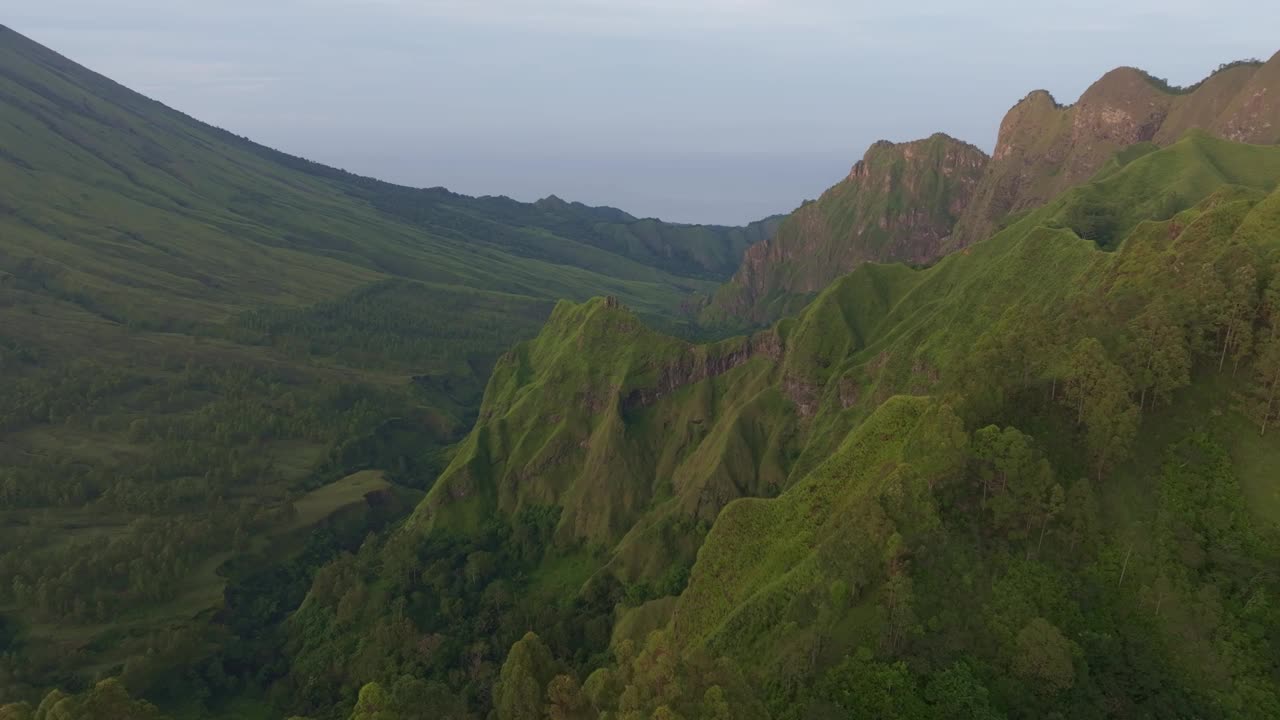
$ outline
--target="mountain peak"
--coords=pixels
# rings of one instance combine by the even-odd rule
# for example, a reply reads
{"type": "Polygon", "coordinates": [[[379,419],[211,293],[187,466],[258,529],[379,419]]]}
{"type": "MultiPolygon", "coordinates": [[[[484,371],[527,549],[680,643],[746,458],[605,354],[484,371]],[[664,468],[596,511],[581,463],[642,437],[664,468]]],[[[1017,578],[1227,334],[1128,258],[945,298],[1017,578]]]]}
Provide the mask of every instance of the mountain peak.
{"type": "Polygon", "coordinates": [[[971,206],[964,211],[948,249],[966,246],[987,237],[1007,214],[1034,207],[1094,175],[1118,150],[1144,141],[1167,147],[1192,128],[1202,128],[1213,135],[1237,141],[1268,144],[1280,139],[1280,52],[1266,64],[1247,61],[1224,64],[1200,82],[1185,88],[1177,88],[1141,69],[1125,66],[1110,70],[1089,86],[1074,105],[1062,106],[1045,90],[1034,91],[1015,104],[1002,120],[992,161],[971,206]]]}
{"type": "Polygon", "coordinates": [[[790,311],[809,294],[817,291],[865,262],[929,262],[937,258],[944,241],[972,193],[989,159],[981,149],[938,132],[926,138],[896,143],[885,140],[874,142],[841,182],[824,193],[818,201],[805,204],[784,221],[773,239],[750,247],[736,276],[718,293],[704,315],[709,320],[746,317],[758,322],[790,311]]]}

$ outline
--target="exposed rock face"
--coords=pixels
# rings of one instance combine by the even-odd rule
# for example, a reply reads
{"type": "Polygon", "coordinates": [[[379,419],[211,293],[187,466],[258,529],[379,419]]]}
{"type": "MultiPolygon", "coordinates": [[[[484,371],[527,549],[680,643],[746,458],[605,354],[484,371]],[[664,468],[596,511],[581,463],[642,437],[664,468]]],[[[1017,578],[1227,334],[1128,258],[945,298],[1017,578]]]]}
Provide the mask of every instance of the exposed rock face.
{"type": "Polygon", "coordinates": [[[814,202],[802,206],[784,222],[773,239],[750,247],[737,274],[718,294],[706,312],[707,319],[746,319],[757,322],[769,319],[786,310],[787,301],[819,290],[864,262],[928,262],[938,258],[958,216],[967,207],[989,158],[980,149],[939,133],[926,139],[898,144],[882,141],[872,145],[846,178],[814,202]]]}
{"type": "Polygon", "coordinates": [[[624,412],[644,408],[685,386],[718,376],[740,366],[758,355],[763,355],[777,362],[782,352],[781,342],[775,330],[766,330],[751,336],[740,346],[722,354],[710,355],[700,352],[696,346],[691,346],[686,354],[677,361],[663,368],[656,383],[651,387],[635,388],[622,400],[621,408],[624,412]]]}
{"type": "Polygon", "coordinates": [[[1009,111],[1002,122],[993,158],[971,202],[961,216],[944,251],[965,247],[990,235],[1007,215],[1041,205],[1068,188],[1088,180],[1121,148],[1142,142],[1170,145],[1194,127],[1233,141],[1269,144],[1280,141],[1280,52],[1265,64],[1242,64],[1217,72],[1187,92],[1168,89],[1140,70],[1124,67],[1109,72],[1088,88],[1075,105],[1059,106],[1046,90],[1032,92],[1009,111]]]}

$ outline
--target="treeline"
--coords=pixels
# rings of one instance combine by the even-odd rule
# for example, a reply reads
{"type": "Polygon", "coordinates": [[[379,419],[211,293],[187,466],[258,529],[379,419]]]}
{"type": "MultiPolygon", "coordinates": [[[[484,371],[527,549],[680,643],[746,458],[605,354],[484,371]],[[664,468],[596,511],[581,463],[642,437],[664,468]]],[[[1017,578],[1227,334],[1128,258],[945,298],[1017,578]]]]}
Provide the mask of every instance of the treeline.
{"type": "Polygon", "coordinates": [[[227,336],[239,342],[272,345],[294,356],[335,358],[361,367],[399,369],[420,373],[450,374],[472,378],[481,385],[494,358],[519,340],[531,336],[550,312],[551,303],[515,295],[508,296],[454,289],[445,290],[410,281],[388,280],[361,288],[339,299],[303,308],[259,309],[240,316],[226,330],[227,336]]]}
{"type": "MultiPolygon", "coordinates": [[[[414,698],[416,717],[462,717],[457,713],[486,711],[506,650],[531,627],[539,627],[558,653],[575,667],[586,668],[599,661],[609,642],[614,606],[622,600],[623,589],[617,582],[595,581],[578,597],[550,596],[531,587],[529,578],[552,550],[551,539],[559,509],[531,507],[517,514],[509,523],[495,517],[474,537],[398,532],[383,540],[371,539],[354,555],[348,555],[323,568],[316,576],[306,603],[288,622],[289,677],[275,690],[292,710],[317,717],[331,717],[354,700],[357,690],[372,679],[404,677],[412,691],[401,688],[400,695],[414,698]]],[[[556,552],[576,552],[562,547],[556,552]]]]}
{"type": "Polygon", "coordinates": [[[0,706],[0,720],[108,720],[166,720],[165,716],[154,706],[144,701],[133,699],[119,680],[107,679],[81,694],[69,694],[56,690],[49,693],[37,704],[23,702],[0,706]]]}

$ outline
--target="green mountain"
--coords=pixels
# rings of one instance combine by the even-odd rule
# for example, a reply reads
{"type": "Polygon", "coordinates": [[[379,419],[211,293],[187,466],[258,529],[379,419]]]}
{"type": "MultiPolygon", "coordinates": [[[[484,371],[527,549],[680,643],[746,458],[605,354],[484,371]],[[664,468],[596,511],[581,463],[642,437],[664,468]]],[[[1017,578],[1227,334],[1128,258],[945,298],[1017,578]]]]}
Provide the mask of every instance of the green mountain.
{"type": "Polygon", "coordinates": [[[773,239],[750,248],[735,276],[719,289],[701,318],[708,324],[766,321],[797,310],[818,291],[864,262],[928,263],[937,258],[959,215],[968,205],[988,160],[983,151],[939,133],[927,139],[897,144],[882,141],[872,145],[847,178],[824,193],[817,201],[805,204],[787,218],[773,239]]]}
{"type": "Polygon", "coordinates": [[[553,198],[532,203],[392,185],[289,156],[189,118],[102,77],[0,26],[0,410],[0,628],[17,628],[31,653],[13,671],[24,678],[85,677],[146,653],[152,633],[182,629],[228,603],[223,589],[261,564],[298,556],[313,526],[340,536],[308,561],[312,563],[404,512],[447,460],[443,449],[471,427],[491,365],[513,342],[534,335],[558,299],[615,295],[670,332],[682,330],[681,307],[690,293],[708,290],[732,273],[746,247],[770,235],[775,219],[741,228],[671,224],[553,198]],[[352,473],[382,470],[395,485],[352,473]]]}
{"type": "MultiPolygon", "coordinates": [[[[698,718],[1276,718],[1280,713],[1280,439],[1280,146],[1224,140],[1222,128],[1191,129],[1177,137],[1119,145],[1084,179],[1001,221],[1001,230],[929,265],[882,264],[865,255],[794,314],[752,334],[703,344],[671,331],[684,291],[706,291],[718,262],[770,228],[707,232],[725,252],[691,251],[678,263],[660,247],[692,230],[658,230],[639,246],[602,230],[644,222],[551,199],[532,205],[388,187],[227,139],[191,163],[183,176],[211,178],[225,155],[298,211],[253,215],[225,195],[212,202],[127,160],[142,150],[105,155],[144,181],[71,166],[4,216],[27,251],[3,282],[3,425],[0,534],[0,719],[310,718],[314,720],[698,718]],[[163,254],[241,248],[210,258],[209,292],[172,290],[195,266],[92,234],[149,214],[203,220],[128,226],[163,254]],[[370,234],[319,249],[305,240],[345,218],[370,234]],[[243,232],[183,244],[233,211],[243,232]],[[500,284],[496,269],[519,271],[519,288],[500,284]],[[597,280],[607,296],[584,299],[597,280]]],[[[942,251],[954,193],[978,192],[992,170],[946,163],[953,142],[939,136],[918,146],[874,147],[864,172],[886,190],[873,207],[942,251]]],[[[830,196],[829,239],[860,226],[879,250],[920,258],[863,222],[865,187],[830,196]]],[[[58,124],[84,103],[72,92],[61,109],[13,126],[78,139],[47,159],[75,153],[94,136],[58,124]]],[[[24,151],[22,182],[39,182],[35,150],[5,142],[24,151]]],[[[35,83],[105,81],[63,68],[35,83]]],[[[160,110],[144,133],[191,120],[160,110]]],[[[783,226],[778,244],[804,240],[783,226]]]]}
{"type": "Polygon", "coordinates": [[[1280,589],[1280,499],[1275,479],[1280,443],[1265,427],[1280,412],[1280,295],[1280,148],[1227,142],[1197,131],[1164,148],[1119,156],[1098,175],[987,239],[926,269],[868,263],[831,285],[798,315],[753,335],[701,346],[658,334],[616,302],[560,303],[542,332],[498,361],[477,423],[407,525],[367,558],[352,558],[316,587],[292,621],[291,693],[331,693],[300,710],[320,714],[343,693],[382,698],[405,717],[417,717],[394,696],[432,697],[432,712],[479,713],[493,702],[500,718],[544,702],[549,717],[992,717],[1272,717],[1279,707],[1277,614],[1267,598],[1280,589]],[[430,660],[399,644],[404,633],[435,638],[430,660]],[[381,674],[332,664],[337,656],[391,664],[381,674]],[[468,658],[481,664],[465,675],[446,674],[468,658]],[[395,679],[404,674],[424,683],[416,692],[395,679]]]}

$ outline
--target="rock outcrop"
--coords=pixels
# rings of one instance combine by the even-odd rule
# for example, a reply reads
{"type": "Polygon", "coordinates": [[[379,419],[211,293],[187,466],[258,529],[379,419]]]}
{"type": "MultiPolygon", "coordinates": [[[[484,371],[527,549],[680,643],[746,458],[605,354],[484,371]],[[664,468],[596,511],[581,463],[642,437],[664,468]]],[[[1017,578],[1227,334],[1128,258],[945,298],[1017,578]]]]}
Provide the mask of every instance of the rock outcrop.
{"type": "Polygon", "coordinates": [[[927,263],[937,258],[959,215],[967,207],[989,159],[980,149],[939,133],[928,138],[904,143],[876,142],[844,180],[788,217],[773,239],[749,247],[735,277],[719,291],[703,315],[708,320],[745,319],[758,323],[795,308],[796,303],[865,262],[927,263]]]}

